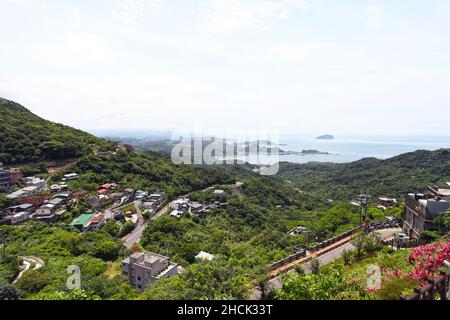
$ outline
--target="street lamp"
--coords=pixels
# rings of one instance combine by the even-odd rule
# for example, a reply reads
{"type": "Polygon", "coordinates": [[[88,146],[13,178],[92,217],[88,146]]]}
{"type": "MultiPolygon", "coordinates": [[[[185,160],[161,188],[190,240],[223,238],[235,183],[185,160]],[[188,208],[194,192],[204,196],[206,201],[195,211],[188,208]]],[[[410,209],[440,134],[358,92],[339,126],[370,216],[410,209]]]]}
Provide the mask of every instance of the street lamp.
{"type": "MultiPolygon", "coordinates": [[[[450,262],[446,260],[444,260],[443,263],[445,266],[450,268],[450,262]]],[[[449,279],[449,286],[447,299],[449,299],[450,301],[450,277],[449,279]]]]}

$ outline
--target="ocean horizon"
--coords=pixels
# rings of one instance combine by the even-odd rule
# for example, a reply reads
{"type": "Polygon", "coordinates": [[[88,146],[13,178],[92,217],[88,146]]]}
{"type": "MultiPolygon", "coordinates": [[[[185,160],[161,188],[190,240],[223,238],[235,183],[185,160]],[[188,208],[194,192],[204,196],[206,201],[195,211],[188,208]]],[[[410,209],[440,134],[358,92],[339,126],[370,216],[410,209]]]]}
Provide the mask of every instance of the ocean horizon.
{"type": "Polygon", "coordinates": [[[295,135],[283,135],[279,140],[280,148],[284,151],[302,152],[304,150],[316,150],[327,154],[310,154],[302,155],[294,154],[275,156],[262,156],[252,155],[245,157],[237,157],[237,159],[254,164],[269,164],[277,162],[305,163],[314,162],[346,163],[360,160],[366,158],[388,159],[406,153],[413,152],[419,150],[425,150],[432,151],[444,148],[450,148],[450,137],[442,136],[416,136],[406,137],[394,136],[390,137],[386,136],[335,136],[335,140],[320,140],[313,136],[295,135]]]}

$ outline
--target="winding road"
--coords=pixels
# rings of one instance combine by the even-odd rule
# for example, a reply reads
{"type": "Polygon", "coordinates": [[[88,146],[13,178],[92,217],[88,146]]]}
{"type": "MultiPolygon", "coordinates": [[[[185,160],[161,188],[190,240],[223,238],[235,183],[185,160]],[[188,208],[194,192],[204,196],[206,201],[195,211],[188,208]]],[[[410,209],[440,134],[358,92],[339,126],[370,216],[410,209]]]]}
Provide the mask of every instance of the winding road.
{"type": "Polygon", "coordinates": [[[42,259],[35,257],[20,257],[22,260],[24,269],[22,270],[14,281],[13,284],[17,282],[30,268],[33,263],[35,264],[35,267],[32,269],[35,270],[42,268],[45,264],[45,263],[42,259]]]}
{"type": "MultiPolygon", "coordinates": [[[[140,209],[139,210],[139,206],[135,203],[135,207],[137,212],[139,216],[139,220],[138,225],[131,233],[126,236],[122,238],[123,243],[126,248],[131,248],[132,246],[140,241],[147,226],[147,223],[145,222],[140,209]]],[[[151,220],[155,220],[162,216],[163,215],[168,211],[170,204],[170,203],[158,210],[151,218],[151,220]]]]}

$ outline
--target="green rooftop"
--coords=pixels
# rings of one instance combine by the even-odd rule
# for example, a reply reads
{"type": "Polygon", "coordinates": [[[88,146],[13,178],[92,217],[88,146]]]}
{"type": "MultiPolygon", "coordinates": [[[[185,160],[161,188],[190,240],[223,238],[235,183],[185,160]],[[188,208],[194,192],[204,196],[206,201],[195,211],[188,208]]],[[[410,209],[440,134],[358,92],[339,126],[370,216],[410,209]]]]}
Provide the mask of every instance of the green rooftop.
{"type": "Polygon", "coordinates": [[[73,221],[70,225],[80,230],[81,231],[86,223],[87,222],[94,216],[94,213],[86,213],[81,215],[75,219],[73,221]]]}

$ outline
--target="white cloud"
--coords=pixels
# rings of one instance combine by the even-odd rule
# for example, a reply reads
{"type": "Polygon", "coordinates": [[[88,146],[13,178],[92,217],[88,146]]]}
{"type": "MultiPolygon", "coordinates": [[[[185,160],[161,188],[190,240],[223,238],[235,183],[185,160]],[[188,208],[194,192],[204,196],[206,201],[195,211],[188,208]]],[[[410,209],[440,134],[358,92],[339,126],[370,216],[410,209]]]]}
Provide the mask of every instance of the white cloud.
{"type": "Polygon", "coordinates": [[[101,63],[111,61],[111,51],[107,42],[102,38],[93,34],[77,32],[69,32],[64,35],[59,43],[36,43],[32,45],[32,51],[37,59],[38,60],[48,65],[55,66],[74,66],[101,63]]]}
{"type": "Polygon", "coordinates": [[[35,9],[36,8],[43,8],[48,6],[47,0],[0,0],[0,5],[12,5],[29,8],[35,9]]]}
{"type": "Polygon", "coordinates": [[[117,0],[113,2],[113,18],[125,24],[136,24],[146,17],[153,15],[158,16],[164,14],[164,4],[163,0],[117,0]]]}
{"type": "Polygon", "coordinates": [[[247,0],[243,1],[235,0],[209,0],[202,1],[198,7],[189,11],[200,18],[204,21],[204,27],[208,32],[217,33],[238,32],[251,27],[289,18],[292,11],[305,8],[305,0],[247,0]]]}

